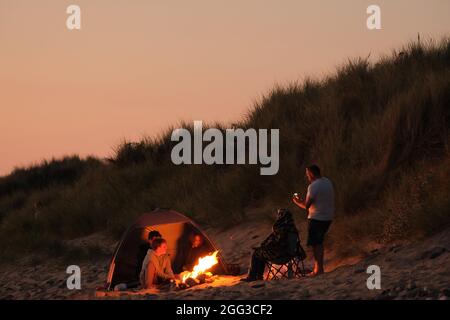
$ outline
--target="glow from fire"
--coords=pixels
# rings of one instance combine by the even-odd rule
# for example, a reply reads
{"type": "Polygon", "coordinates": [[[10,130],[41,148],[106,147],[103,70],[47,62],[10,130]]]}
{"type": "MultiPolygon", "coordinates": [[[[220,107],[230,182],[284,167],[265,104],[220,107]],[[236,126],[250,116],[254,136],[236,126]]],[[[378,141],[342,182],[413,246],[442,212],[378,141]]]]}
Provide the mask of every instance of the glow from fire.
{"type": "Polygon", "coordinates": [[[199,275],[203,274],[212,267],[218,263],[218,261],[217,257],[218,251],[215,251],[215,252],[210,255],[209,255],[199,258],[198,263],[196,264],[191,272],[187,271],[188,272],[183,272],[182,277],[182,282],[185,283],[185,281],[189,278],[191,278],[196,279],[199,275]]]}

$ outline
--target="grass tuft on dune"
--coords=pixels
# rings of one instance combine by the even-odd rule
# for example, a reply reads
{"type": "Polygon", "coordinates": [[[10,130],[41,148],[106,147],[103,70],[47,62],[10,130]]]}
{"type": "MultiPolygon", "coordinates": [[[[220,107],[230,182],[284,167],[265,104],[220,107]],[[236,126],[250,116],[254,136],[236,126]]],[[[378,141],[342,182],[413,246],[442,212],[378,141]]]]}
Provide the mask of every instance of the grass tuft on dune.
{"type": "MultiPolygon", "coordinates": [[[[136,216],[157,207],[169,207],[187,214],[202,224],[224,229],[249,218],[246,212],[253,208],[262,208],[251,219],[265,220],[270,211],[278,207],[289,207],[295,212],[300,229],[304,230],[304,215],[290,201],[293,192],[305,193],[307,183],[304,178],[304,167],[312,163],[319,164],[325,175],[334,182],[337,194],[337,217],[328,239],[341,255],[353,254],[370,242],[384,243],[402,239],[419,239],[443,229],[450,224],[449,178],[450,174],[449,139],[450,107],[450,40],[423,44],[411,43],[374,63],[364,59],[355,59],[337,68],[336,72],[322,79],[276,87],[257,101],[240,123],[234,125],[243,128],[280,128],[280,170],[276,176],[260,176],[258,165],[196,165],[174,166],[169,159],[174,143],[170,141],[171,127],[158,136],[133,143],[125,142],[116,148],[114,157],[105,160],[70,157],[15,170],[11,175],[0,178],[0,254],[4,257],[12,257],[34,252],[46,252],[52,255],[62,254],[64,241],[105,230],[117,238],[136,216]]],[[[194,130],[189,122],[177,126],[194,130]]],[[[226,124],[210,124],[225,131],[226,124]]]]}

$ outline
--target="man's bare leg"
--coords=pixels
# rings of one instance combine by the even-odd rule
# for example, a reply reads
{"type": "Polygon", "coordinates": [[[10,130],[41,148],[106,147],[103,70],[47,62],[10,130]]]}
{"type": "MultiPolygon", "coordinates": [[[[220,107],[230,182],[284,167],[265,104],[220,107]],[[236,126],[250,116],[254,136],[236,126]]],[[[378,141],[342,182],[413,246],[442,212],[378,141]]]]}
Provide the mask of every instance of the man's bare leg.
{"type": "Polygon", "coordinates": [[[313,276],[319,275],[324,273],[323,261],[324,253],[324,249],[323,245],[314,245],[312,249],[314,258],[314,267],[313,271],[308,275],[313,276]]]}

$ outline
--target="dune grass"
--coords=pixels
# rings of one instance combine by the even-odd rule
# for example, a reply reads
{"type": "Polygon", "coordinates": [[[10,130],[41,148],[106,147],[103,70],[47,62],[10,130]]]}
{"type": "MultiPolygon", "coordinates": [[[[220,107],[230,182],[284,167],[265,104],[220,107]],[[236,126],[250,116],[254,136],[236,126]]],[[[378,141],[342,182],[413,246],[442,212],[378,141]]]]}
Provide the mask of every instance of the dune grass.
{"type": "MultiPolygon", "coordinates": [[[[57,160],[18,170],[0,180],[0,250],[3,255],[19,255],[35,251],[59,253],[62,241],[106,230],[114,237],[119,236],[136,216],[157,207],[168,207],[185,213],[202,224],[226,228],[246,219],[247,208],[266,208],[289,207],[295,212],[301,225],[304,220],[300,211],[291,204],[292,192],[305,193],[307,183],[304,177],[304,167],[316,162],[335,185],[337,200],[337,217],[330,234],[330,242],[343,254],[350,254],[369,241],[388,242],[400,239],[416,239],[438,231],[450,224],[449,187],[450,41],[446,39],[440,42],[412,43],[373,63],[363,59],[352,60],[338,68],[336,72],[323,79],[305,81],[275,88],[257,101],[237,126],[244,128],[280,128],[280,170],[276,176],[261,176],[257,165],[194,165],[174,166],[169,159],[174,143],[170,141],[171,128],[154,138],[148,138],[136,143],[126,142],[116,148],[115,156],[105,161],[77,158],[57,160]]],[[[211,124],[224,130],[226,124],[211,124]]],[[[192,129],[192,123],[180,125],[192,129]]],[[[268,215],[261,210],[261,220],[268,215]]]]}

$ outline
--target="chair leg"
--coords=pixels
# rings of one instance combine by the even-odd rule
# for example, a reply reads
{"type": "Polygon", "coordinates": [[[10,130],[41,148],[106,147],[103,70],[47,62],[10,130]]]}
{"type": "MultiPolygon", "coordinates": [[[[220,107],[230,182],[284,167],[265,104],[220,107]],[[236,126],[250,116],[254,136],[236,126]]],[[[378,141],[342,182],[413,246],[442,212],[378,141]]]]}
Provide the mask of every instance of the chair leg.
{"type": "Polygon", "coordinates": [[[273,270],[273,275],[272,279],[277,279],[279,274],[281,273],[280,271],[280,267],[273,267],[274,271],[273,270]]]}
{"type": "Polygon", "coordinates": [[[289,266],[287,264],[280,266],[280,272],[281,278],[288,278],[288,276],[289,266]],[[285,267],[286,269],[286,270],[284,269],[285,267]]]}
{"type": "Polygon", "coordinates": [[[300,268],[299,267],[299,263],[298,259],[294,259],[293,262],[293,276],[294,278],[298,278],[300,277],[299,272],[300,268]]]}
{"type": "Polygon", "coordinates": [[[302,259],[295,258],[288,263],[283,265],[275,265],[271,263],[267,263],[268,272],[266,276],[266,280],[271,280],[281,278],[288,278],[286,279],[306,277],[304,262],[302,259]],[[282,269],[286,267],[287,271],[282,269]]]}
{"type": "Polygon", "coordinates": [[[305,261],[301,260],[301,261],[302,266],[301,273],[304,278],[306,275],[304,264],[304,262],[305,261]]]}
{"type": "Polygon", "coordinates": [[[268,270],[266,277],[266,280],[271,280],[273,277],[274,276],[273,265],[271,263],[267,263],[266,266],[268,270]],[[271,277],[272,275],[272,278],[271,277]]]}
{"type": "Polygon", "coordinates": [[[290,279],[294,277],[294,272],[293,267],[294,269],[294,264],[291,260],[287,265],[287,278],[290,279]]]}
{"type": "Polygon", "coordinates": [[[274,279],[283,278],[285,275],[286,274],[282,272],[284,265],[274,266],[272,264],[273,270],[273,275],[272,279],[274,279]]]}

